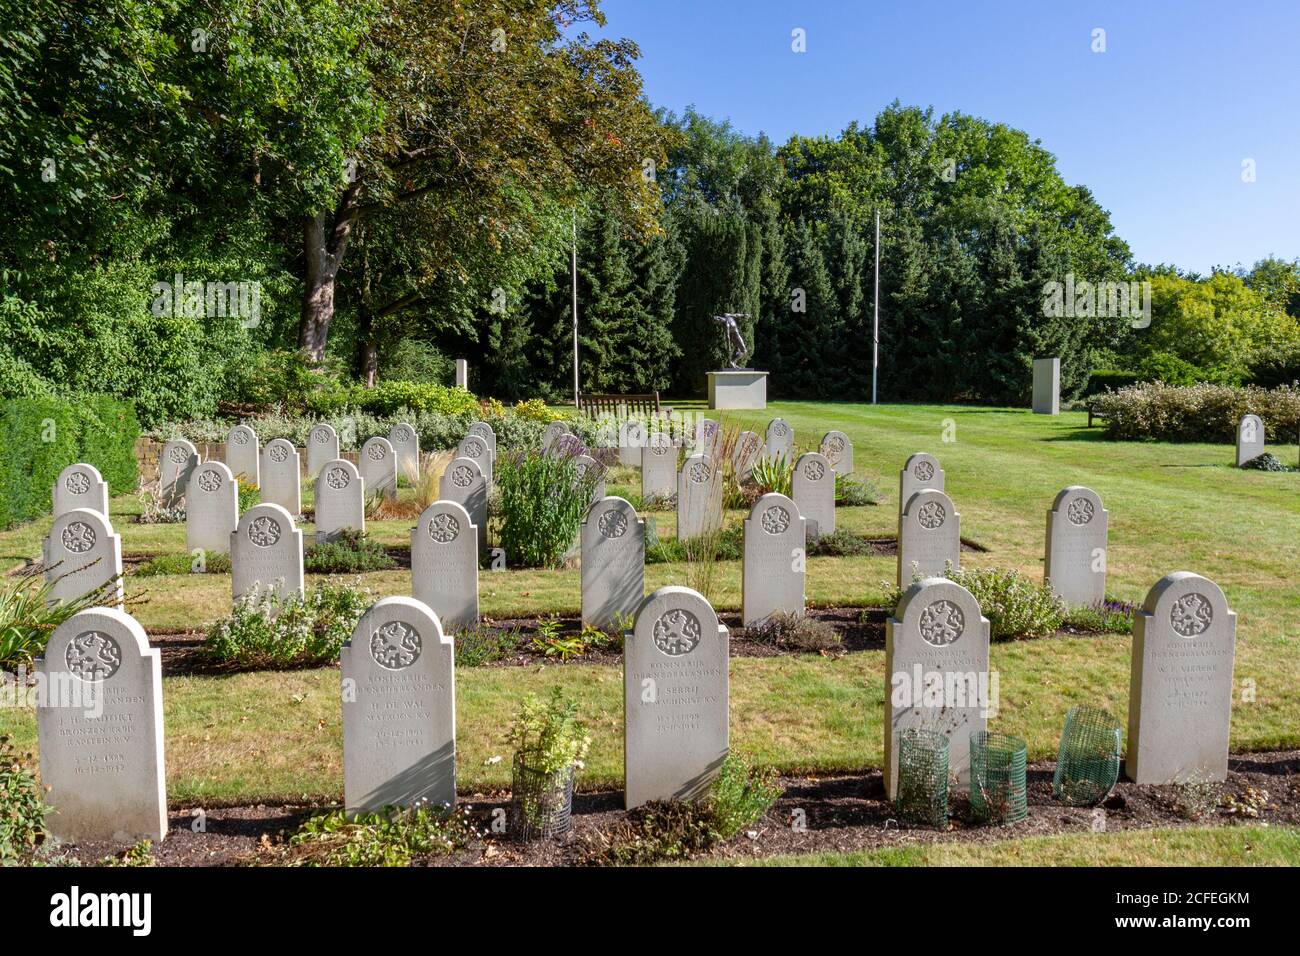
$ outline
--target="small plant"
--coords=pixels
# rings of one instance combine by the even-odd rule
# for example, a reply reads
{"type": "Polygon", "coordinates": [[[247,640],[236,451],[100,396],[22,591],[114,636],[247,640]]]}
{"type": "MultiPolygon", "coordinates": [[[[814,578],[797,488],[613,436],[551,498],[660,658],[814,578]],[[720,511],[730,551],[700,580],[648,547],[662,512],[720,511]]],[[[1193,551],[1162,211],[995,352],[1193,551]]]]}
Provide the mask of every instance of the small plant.
{"type": "Polygon", "coordinates": [[[287,847],[276,861],[276,865],[347,867],[406,867],[419,857],[448,854],[464,848],[479,835],[470,822],[468,808],[431,807],[425,802],[408,809],[386,808],[380,812],[349,815],[340,809],[308,819],[290,839],[287,847]]]}
{"type": "MultiPolygon", "coordinates": [[[[141,564],[134,570],[133,575],[137,577],[147,577],[188,574],[195,571],[196,558],[189,554],[167,554],[153,558],[141,564]]],[[[204,573],[217,574],[229,574],[231,570],[230,555],[221,553],[212,553],[204,556],[204,573]]]]}
{"type": "Polygon", "coordinates": [[[453,451],[440,451],[425,456],[421,464],[420,472],[413,483],[415,499],[421,510],[441,499],[441,479],[448,465],[454,458],[453,451]]]}
{"type": "Polygon", "coordinates": [[[1285,465],[1271,453],[1266,452],[1242,464],[1242,468],[1269,472],[1282,473],[1293,472],[1300,469],[1285,465]]]}
{"type": "Polygon", "coordinates": [[[830,624],[804,615],[792,615],[777,611],[755,627],[747,628],[747,635],[750,639],[782,649],[805,652],[824,652],[840,649],[843,640],[830,624]]]}
{"type": "Polygon", "coordinates": [[[179,504],[168,507],[163,504],[158,494],[148,489],[140,493],[141,511],[137,519],[140,524],[167,524],[184,523],[186,519],[186,511],[183,505],[179,504]]]}
{"type": "Polygon", "coordinates": [[[237,479],[238,514],[242,514],[260,502],[260,489],[246,480],[241,474],[237,479]]]}
{"type": "Polygon", "coordinates": [[[53,582],[46,582],[33,575],[22,575],[0,587],[0,669],[15,669],[20,665],[28,665],[43,652],[50,636],[57,627],[80,610],[115,602],[118,578],[78,598],[54,603],[49,602],[53,582]]]}
{"type": "Polygon", "coordinates": [[[1068,610],[1064,624],[1075,630],[1087,633],[1109,633],[1124,634],[1131,633],[1134,619],[1139,607],[1131,603],[1109,599],[1095,605],[1083,607],[1073,607],[1068,610]]]}
{"type": "Polygon", "coordinates": [[[881,499],[881,495],[878,487],[874,481],[867,479],[858,479],[851,475],[837,473],[835,487],[836,506],[855,506],[878,505],[881,499]]]}
{"type": "Polygon", "coordinates": [[[1207,779],[1199,775],[1195,775],[1190,779],[1173,783],[1175,794],[1172,807],[1178,815],[1190,821],[1199,820],[1213,813],[1219,805],[1223,787],[1220,782],[1207,779]]]}
{"type": "Polygon", "coordinates": [[[838,557],[872,555],[876,551],[871,539],[844,528],[838,528],[832,532],[820,536],[815,540],[808,543],[807,556],[819,556],[838,557]]]}
{"type": "Polygon", "coordinates": [[[574,777],[591,744],[591,739],[578,719],[576,702],[567,699],[559,687],[555,687],[549,700],[544,702],[533,694],[525,698],[507,734],[507,740],[515,746],[510,822],[512,831],[522,839],[554,836],[568,830],[574,777]]]}
{"type": "Polygon", "coordinates": [[[573,544],[591,500],[597,478],[593,472],[581,476],[572,457],[519,453],[502,456],[498,461],[495,480],[499,495],[498,504],[500,515],[499,537],[501,546],[511,558],[511,563],[526,567],[556,567],[573,544]]]}
{"type": "Polygon", "coordinates": [[[760,456],[753,464],[751,475],[752,480],[758,487],[760,494],[776,492],[790,497],[792,491],[793,463],[782,457],[760,456]]]}
{"type": "Polygon", "coordinates": [[[273,590],[258,590],[240,599],[231,616],[216,623],[209,631],[203,647],[204,654],[212,663],[250,668],[281,668],[319,665],[337,661],[342,644],[349,639],[359,619],[371,602],[369,591],[326,582],[319,584],[306,599],[295,592],[283,597],[273,590]]]}
{"type": "Polygon", "coordinates": [[[712,828],[719,839],[725,840],[758,821],[776,802],[785,791],[775,783],[775,771],[755,768],[746,754],[733,752],[728,754],[710,787],[705,803],[711,819],[712,828]]]}
{"type": "Polygon", "coordinates": [[[10,735],[0,735],[0,865],[11,865],[20,861],[35,851],[44,840],[44,819],[49,810],[44,803],[40,786],[37,782],[32,767],[34,759],[32,753],[20,753],[12,747],[10,735]]]}
{"type": "Polygon", "coordinates": [[[970,569],[948,569],[945,576],[966,588],[978,602],[982,613],[990,620],[992,640],[1001,640],[1049,636],[1060,628],[1065,618],[1066,606],[1045,584],[1033,581],[1013,569],[986,568],[970,569]]]}
{"type": "Polygon", "coordinates": [[[340,531],[338,537],[330,542],[314,544],[305,549],[304,560],[304,570],[309,573],[325,574],[352,573],[386,570],[396,567],[396,563],[380,543],[359,530],[348,528],[340,531]]]}
{"type": "Polygon", "coordinates": [[[454,636],[455,664],[459,667],[474,667],[506,659],[514,653],[521,640],[518,630],[501,630],[481,625],[458,631],[454,636]]]}
{"type": "Polygon", "coordinates": [[[101,859],[97,865],[105,867],[151,867],[155,865],[152,841],[146,839],[138,842],[112,856],[101,859]]]}

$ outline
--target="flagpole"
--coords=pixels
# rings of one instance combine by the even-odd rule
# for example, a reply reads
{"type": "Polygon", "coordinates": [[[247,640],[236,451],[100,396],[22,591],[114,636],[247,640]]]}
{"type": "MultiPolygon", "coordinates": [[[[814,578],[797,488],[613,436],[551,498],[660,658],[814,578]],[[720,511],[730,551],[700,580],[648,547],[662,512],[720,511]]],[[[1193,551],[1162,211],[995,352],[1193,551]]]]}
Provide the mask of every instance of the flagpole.
{"type": "Polygon", "coordinates": [[[873,328],[873,364],[872,387],[872,404],[877,404],[877,383],[879,359],[879,273],[880,251],[880,216],[878,208],[875,213],[875,286],[873,306],[874,313],[873,328]]]}
{"type": "Polygon", "coordinates": [[[576,208],[574,209],[572,223],[571,268],[573,340],[573,399],[576,408],[579,401],[579,358],[578,325],[577,252],[576,213],[576,208]]]}

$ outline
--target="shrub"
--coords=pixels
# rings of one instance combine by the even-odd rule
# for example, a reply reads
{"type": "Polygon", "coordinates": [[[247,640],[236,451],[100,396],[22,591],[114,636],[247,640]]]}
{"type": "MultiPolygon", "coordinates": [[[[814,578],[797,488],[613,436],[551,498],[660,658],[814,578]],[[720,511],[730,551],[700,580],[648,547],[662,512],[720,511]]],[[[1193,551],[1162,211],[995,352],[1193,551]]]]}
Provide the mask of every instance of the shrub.
{"type": "Polygon", "coordinates": [[[417,857],[450,853],[467,846],[477,834],[469,821],[467,808],[434,807],[421,803],[408,809],[387,808],[379,813],[350,814],[337,810],[308,819],[290,839],[286,850],[277,857],[276,865],[346,867],[406,867],[417,857]]]}
{"type": "Polygon", "coordinates": [[[978,602],[983,615],[990,620],[992,640],[1040,637],[1050,635],[1060,628],[1065,618],[1066,606],[1045,584],[1031,580],[1016,570],[995,568],[950,569],[944,575],[966,588],[978,602]]]}
{"type": "Polygon", "coordinates": [[[18,753],[12,746],[9,735],[0,735],[0,865],[12,865],[21,861],[32,853],[44,838],[44,819],[48,809],[44,803],[41,789],[35,777],[32,753],[18,753]]]}
{"type": "Polygon", "coordinates": [[[295,592],[281,598],[275,591],[257,591],[240,599],[231,616],[216,623],[207,634],[203,650],[207,659],[214,663],[255,669],[321,665],[337,661],[342,644],[349,639],[362,614],[371,602],[369,590],[322,582],[306,599],[295,592]]]}
{"type": "Polygon", "coordinates": [[[1284,464],[1271,453],[1266,452],[1244,463],[1241,467],[1249,469],[1271,472],[1288,472],[1300,470],[1284,464]]]}
{"type": "Polygon", "coordinates": [[[1192,386],[1202,382],[1216,381],[1211,374],[1174,354],[1164,351],[1155,351],[1143,358],[1137,369],[1137,381],[1156,382],[1177,386],[1192,386]]]}
{"type": "Polygon", "coordinates": [[[843,641],[831,625],[823,621],[818,621],[805,615],[792,615],[777,611],[759,624],[747,629],[747,636],[758,642],[771,645],[780,649],[807,652],[818,652],[839,648],[843,641]]]}
{"type": "Polygon", "coordinates": [[[309,573],[323,574],[358,573],[391,569],[397,566],[382,544],[360,531],[350,528],[341,530],[338,538],[330,542],[313,544],[304,550],[304,570],[309,573]]]}
{"type": "Polygon", "coordinates": [[[877,505],[881,499],[879,488],[873,480],[867,479],[858,479],[851,475],[837,474],[835,490],[837,506],[854,506],[877,505]]]}
{"type": "Polygon", "coordinates": [[[521,635],[516,629],[502,630],[482,625],[457,631],[454,636],[455,665],[459,667],[474,667],[505,659],[512,655],[521,642],[521,635]]]}
{"type": "Polygon", "coordinates": [[[237,502],[238,514],[242,514],[260,502],[260,490],[258,486],[246,481],[242,476],[237,479],[237,502]]]}
{"type": "Polygon", "coordinates": [[[770,458],[762,456],[754,462],[751,473],[751,478],[762,494],[775,492],[788,496],[792,494],[793,463],[789,462],[782,458],[770,458]]]}
{"type": "Polygon", "coordinates": [[[559,456],[551,457],[519,452],[505,455],[498,459],[495,479],[501,523],[499,533],[500,543],[512,565],[528,567],[555,567],[574,542],[591,499],[597,477],[593,471],[580,478],[573,459],[559,456]]]}
{"type": "Polygon", "coordinates": [[[304,403],[308,411],[318,415],[331,415],[350,409],[381,416],[392,416],[403,410],[415,412],[430,412],[446,415],[474,415],[479,411],[478,400],[468,390],[432,383],[395,380],[382,380],[371,388],[357,384],[325,390],[307,395],[304,403]]]}
{"type": "MultiPolygon", "coordinates": [[[[133,573],[137,577],[147,577],[188,574],[194,572],[195,557],[189,554],[170,554],[156,557],[138,566],[133,573]]],[[[229,574],[231,570],[230,555],[218,552],[204,555],[205,573],[216,574],[229,574]]]]}
{"type": "Polygon", "coordinates": [[[731,752],[725,759],[710,788],[705,804],[711,818],[712,828],[719,838],[724,840],[757,822],[780,797],[783,791],[775,782],[775,773],[769,769],[761,770],[754,767],[747,756],[738,752],[731,752]]]}
{"type": "Polygon", "coordinates": [[[551,697],[544,701],[535,694],[526,695],[507,732],[506,741],[514,745],[516,752],[526,754],[528,767],[537,772],[549,775],[565,769],[585,758],[591,743],[585,727],[577,718],[577,703],[567,698],[561,688],[557,686],[552,688],[551,697]]]}
{"type": "Polygon", "coordinates": [[[808,544],[807,551],[808,556],[824,556],[835,557],[869,555],[874,553],[874,547],[870,538],[844,528],[838,528],[831,533],[822,535],[808,544]]]}
{"type": "Polygon", "coordinates": [[[1069,608],[1065,620],[1066,625],[1079,631],[1095,633],[1131,633],[1133,621],[1139,607],[1129,602],[1107,600],[1094,606],[1069,608]]]}
{"type": "Polygon", "coordinates": [[[1300,428],[1300,386],[1284,386],[1273,389],[1203,384],[1190,387],[1180,387],[1151,383],[1126,388],[1096,397],[1093,408],[1106,418],[1107,437],[1120,440],[1153,440],[1175,442],[1234,442],[1240,420],[1247,413],[1256,413],[1265,422],[1267,440],[1291,442],[1300,428]]]}

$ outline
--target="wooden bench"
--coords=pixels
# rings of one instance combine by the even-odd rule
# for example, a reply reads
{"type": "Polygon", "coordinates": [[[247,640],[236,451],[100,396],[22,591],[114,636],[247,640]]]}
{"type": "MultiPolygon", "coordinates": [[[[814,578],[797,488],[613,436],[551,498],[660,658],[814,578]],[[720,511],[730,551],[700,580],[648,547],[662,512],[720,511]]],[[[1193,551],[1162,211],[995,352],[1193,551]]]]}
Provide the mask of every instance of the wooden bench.
{"type": "Polygon", "coordinates": [[[619,395],[584,393],[578,393],[578,408],[590,419],[598,419],[606,415],[617,417],[654,417],[660,414],[659,392],[655,392],[646,394],[619,395]]]}

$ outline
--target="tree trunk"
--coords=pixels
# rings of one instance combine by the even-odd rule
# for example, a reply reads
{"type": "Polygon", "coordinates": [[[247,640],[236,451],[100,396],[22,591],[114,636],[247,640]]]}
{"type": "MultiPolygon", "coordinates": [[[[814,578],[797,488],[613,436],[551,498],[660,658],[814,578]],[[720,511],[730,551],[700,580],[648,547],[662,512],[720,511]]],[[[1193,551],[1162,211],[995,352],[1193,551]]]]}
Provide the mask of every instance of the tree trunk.
{"type": "Polygon", "coordinates": [[[358,185],[352,182],[344,192],[334,213],[321,212],[304,220],[304,237],[305,269],[304,295],[299,328],[299,346],[312,363],[321,363],[324,358],[329,328],[334,315],[336,278],[354,225],[359,214],[358,185]]]}

